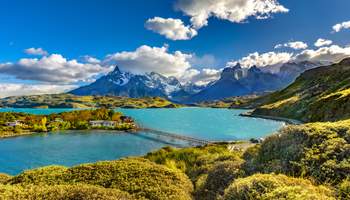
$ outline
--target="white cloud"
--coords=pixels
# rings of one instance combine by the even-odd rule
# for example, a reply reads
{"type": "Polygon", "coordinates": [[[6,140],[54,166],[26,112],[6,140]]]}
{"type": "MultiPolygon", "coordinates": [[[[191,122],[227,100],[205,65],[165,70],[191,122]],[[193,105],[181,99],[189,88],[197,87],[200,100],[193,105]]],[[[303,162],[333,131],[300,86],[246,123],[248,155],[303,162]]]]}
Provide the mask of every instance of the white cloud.
{"type": "Polygon", "coordinates": [[[332,44],[334,42],[332,40],[328,40],[321,38],[317,40],[314,45],[317,47],[328,46],[332,44]]]}
{"type": "Polygon", "coordinates": [[[149,30],[151,30],[164,36],[168,39],[175,40],[188,40],[196,36],[197,35],[197,31],[189,26],[185,26],[182,20],[178,19],[174,19],[170,18],[166,19],[160,17],[156,17],[151,19],[150,19],[145,23],[145,27],[149,30]]]}
{"type": "Polygon", "coordinates": [[[291,60],[293,56],[293,53],[281,52],[269,52],[261,54],[257,52],[253,53],[252,53],[247,56],[240,59],[236,61],[231,61],[227,63],[227,66],[234,66],[238,63],[240,63],[242,67],[244,67],[248,68],[253,66],[262,67],[274,65],[280,65],[287,62],[291,60]]]}
{"type": "Polygon", "coordinates": [[[102,62],[100,60],[94,57],[87,55],[86,55],[82,57],[83,61],[87,63],[94,64],[99,64],[102,62]]]}
{"type": "Polygon", "coordinates": [[[180,10],[186,15],[191,17],[191,22],[194,28],[198,29],[208,24],[208,19],[211,17],[216,17],[220,19],[227,20],[233,22],[238,23],[242,22],[246,20],[250,17],[254,17],[258,19],[264,19],[270,17],[271,14],[276,13],[284,13],[289,11],[288,9],[278,3],[277,0],[178,0],[176,4],[176,9],[180,10]]]}
{"type": "Polygon", "coordinates": [[[179,78],[182,83],[193,83],[197,85],[206,85],[211,82],[218,80],[220,78],[221,70],[205,68],[200,71],[196,69],[190,69],[188,70],[179,78]]]}
{"type": "Polygon", "coordinates": [[[197,56],[196,54],[192,54],[191,58],[188,59],[192,67],[199,68],[211,68],[217,65],[218,63],[217,59],[212,55],[210,54],[206,54],[202,56],[197,56]]]}
{"type": "Polygon", "coordinates": [[[283,44],[279,44],[274,47],[276,49],[284,47],[291,48],[295,50],[305,49],[309,47],[308,46],[306,43],[300,41],[296,41],[294,42],[290,42],[283,44]]]}
{"type": "Polygon", "coordinates": [[[299,54],[295,56],[294,60],[299,61],[309,61],[313,62],[330,63],[338,62],[345,58],[350,57],[350,47],[341,47],[337,45],[333,45],[329,47],[323,47],[316,50],[305,50],[299,54]]]}
{"type": "Polygon", "coordinates": [[[48,55],[48,52],[41,48],[32,48],[34,47],[26,49],[25,48],[24,52],[29,55],[33,55],[44,56],[48,55]]]}
{"type": "Polygon", "coordinates": [[[208,18],[215,17],[223,20],[227,20],[234,23],[241,23],[245,21],[250,17],[253,17],[257,19],[266,19],[275,13],[287,13],[289,10],[275,0],[178,0],[175,4],[175,8],[181,11],[186,15],[190,17],[191,25],[184,25],[183,20],[170,18],[166,19],[160,17],[156,17],[148,20],[145,24],[146,28],[162,35],[169,39],[176,40],[189,40],[198,34],[197,31],[201,28],[208,25],[208,18]]]}
{"type": "Polygon", "coordinates": [[[109,63],[117,64],[121,70],[126,71],[137,74],[143,74],[149,72],[157,72],[163,75],[167,76],[171,76],[180,77],[185,71],[191,67],[191,65],[188,60],[192,57],[192,55],[183,53],[179,51],[176,51],[172,53],[168,52],[168,48],[166,46],[160,47],[152,47],[144,45],[131,52],[122,52],[113,54],[107,56],[104,62],[109,63]]]}
{"type": "Polygon", "coordinates": [[[234,60],[227,63],[227,66],[230,67],[234,66],[239,63],[244,67],[248,68],[253,66],[262,67],[268,67],[278,69],[282,64],[290,62],[297,62],[308,61],[316,63],[327,64],[335,63],[340,61],[345,58],[350,57],[350,47],[342,47],[337,45],[333,45],[328,47],[322,47],[315,50],[309,49],[303,51],[297,54],[284,52],[269,52],[261,54],[257,52],[249,54],[249,55],[238,60],[234,60]]]}
{"type": "Polygon", "coordinates": [[[75,88],[77,86],[69,85],[57,85],[37,84],[27,84],[7,83],[0,83],[0,89],[1,93],[0,94],[0,98],[2,98],[12,96],[32,95],[47,94],[60,93],[68,91],[75,88]]]}
{"type": "Polygon", "coordinates": [[[61,55],[57,54],[51,54],[53,55],[43,57],[39,59],[35,58],[24,58],[15,63],[0,63],[0,73],[1,73],[13,76],[18,79],[25,80],[31,80],[49,83],[69,84],[81,81],[89,81],[91,78],[100,73],[106,72],[111,69],[102,66],[98,64],[84,63],[79,63],[76,59],[68,60],[61,55]]]}
{"type": "Polygon", "coordinates": [[[339,32],[343,29],[350,29],[350,21],[346,21],[346,22],[339,23],[335,25],[332,27],[334,32],[339,32]]]}

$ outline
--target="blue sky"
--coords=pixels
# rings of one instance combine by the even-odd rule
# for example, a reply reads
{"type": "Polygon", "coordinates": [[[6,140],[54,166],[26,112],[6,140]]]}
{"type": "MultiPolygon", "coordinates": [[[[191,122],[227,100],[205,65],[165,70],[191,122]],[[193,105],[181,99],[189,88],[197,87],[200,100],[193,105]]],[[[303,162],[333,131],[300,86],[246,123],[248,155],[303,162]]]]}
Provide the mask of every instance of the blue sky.
{"type": "MultiPolygon", "coordinates": [[[[313,45],[317,39],[322,38],[329,40],[343,48],[350,43],[350,29],[345,28],[335,34],[332,28],[335,24],[350,21],[350,15],[348,10],[350,6],[350,0],[278,0],[278,4],[289,10],[288,12],[276,12],[266,19],[257,19],[253,16],[249,16],[241,22],[237,23],[224,19],[219,19],[214,16],[208,18],[208,25],[197,29],[198,35],[191,39],[183,40],[171,40],[144,27],[147,20],[156,17],[178,19],[182,21],[185,26],[191,27],[191,15],[182,10],[174,9],[177,0],[76,0],[1,0],[0,5],[0,63],[10,62],[15,63],[22,58],[41,57],[26,54],[24,50],[30,48],[41,48],[49,53],[45,56],[58,53],[68,60],[76,59],[80,61],[85,54],[103,60],[107,55],[125,51],[133,52],[142,45],[160,48],[166,45],[168,53],[172,54],[176,51],[180,51],[184,54],[193,54],[200,59],[206,55],[210,58],[208,66],[201,66],[207,59],[197,62],[195,66],[183,67],[187,69],[192,67],[196,69],[207,67],[218,69],[225,67],[226,63],[233,60],[239,60],[253,52],[286,52],[295,53],[295,49],[274,49],[275,45],[298,41],[308,44],[308,49],[317,49],[313,45]]],[[[18,78],[14,72],[0,71],[0,77],[2,77],[2,83],[17,83],[46,84],[47,82],[40,79],[30,78],[18,78]]],[[[78,85],[82,80],[76,82],[68,81],[63,84],[78,85]]],[[[56,85],[62,84],[56,81],[56,85]]]]}

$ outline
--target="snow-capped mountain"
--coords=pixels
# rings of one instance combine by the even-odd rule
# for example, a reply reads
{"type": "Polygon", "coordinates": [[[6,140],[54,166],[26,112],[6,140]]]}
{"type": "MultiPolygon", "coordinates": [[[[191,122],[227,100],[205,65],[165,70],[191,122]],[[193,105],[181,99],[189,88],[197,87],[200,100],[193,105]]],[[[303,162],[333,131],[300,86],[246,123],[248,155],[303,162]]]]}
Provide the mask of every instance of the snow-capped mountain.
{"type": "Polygon", "coordinates": [[[142,75],[138,75],[127,72],[121,72],[117,66],[113,71],[106,75],[100,78],[93,83],[89,85],[81,87],[70,92],[71,93],[77,95],[105,95],[124,96],[136,98],[140,97],[153,96],[157,96],[166,98],[176,100],[188,95],[188,93],[184,91],[184,89],[178,80],[174,77],[166,77],[160,74],[153,72],[142,75]]]}
{"type": "Polygon", "coordinates": [[[307,70],[320,66],[320,63],[303,62],[295,63],[290,62],[277,67],[273,66],[261,68],[256,67],[244,68],[239,64],[233,67],[227,67],[222,71],[220,79],[212,82],[205,86],[201,86],[191,83],[181,84],[177,78],[173,77],[166,77],[158,73],[154,72],[139,75],[120,71],[118,67],[108,74],[100,78],[93,83],[89,85],[81,87],[70,92],[76,95],[101,95],[124,96],[136,98],[140,97],[153,96],[163,97],[176,102],[185,103],[191,103],[203,101],[223,99],[227,97],[247,95],[257,93],[261,93],[269,91],[279,90],[293,82],[300,74],[307,70]]]}
{"type": "Polygon", "coordinates": [[[238,64],[233,67],[228,67],[223,70],[220,79],[210,84],[204,89],[198,93],[193,95],[185,101],[189,103],[222,99],[228,97],[246,95],[250,94],[263,92],[276,90],[281,88],[286,85],[283,81],[278,75],[262,71],[258,68],[254,66],[250,68],[243,68],[238,64]]]}

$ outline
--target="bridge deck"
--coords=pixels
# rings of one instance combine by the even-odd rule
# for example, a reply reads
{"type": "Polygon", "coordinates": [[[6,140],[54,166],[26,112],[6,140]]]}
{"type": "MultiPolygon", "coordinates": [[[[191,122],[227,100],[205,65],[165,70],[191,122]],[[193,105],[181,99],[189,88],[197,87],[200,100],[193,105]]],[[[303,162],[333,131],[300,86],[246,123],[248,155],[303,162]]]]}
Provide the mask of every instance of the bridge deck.
{"type": "Polygon", "coordinates": [[[211,141],[200,139],[195,138],[187,136],[181,135],[175,133],[171,133],[163,131],[146,128],[142,128],[141,130],[143,131],[154,135],[163,136],[170,138],[186,141],[202,145],[204,145],[212,143],[211,141]]]}

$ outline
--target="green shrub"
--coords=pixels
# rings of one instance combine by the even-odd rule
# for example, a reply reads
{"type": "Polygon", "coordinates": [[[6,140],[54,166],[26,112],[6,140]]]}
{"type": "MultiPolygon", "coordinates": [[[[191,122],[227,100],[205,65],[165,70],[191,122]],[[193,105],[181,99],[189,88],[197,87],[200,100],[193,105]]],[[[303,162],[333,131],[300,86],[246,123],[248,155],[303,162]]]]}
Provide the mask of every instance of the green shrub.
{"type": "Polygon", "coordinates": [[[330,189],[326,187],[322,186],[314,186],[310,181],[302,179],[288,177],[284,175],[266,174],[257,174],[252,176],[244,178],[236,179],[225,191],[224,200],[272,200],[276,199],[293,200],[297,199],[300,200],[328,200],[335,199],[334,195],[330,189]]]}
{"type": "Polygon", "coordinates": [[[196,195],[197,199],[206,200],[213,200],[218,199],[218,197],[224,194],[224,190],[230,185],[233,180],[244,175],[244,172],[240,169],[241,163],[242,162],[232,161],[224,161],[216,164],[209,172],[206,178],[205,182],[201,188],[197,188],[196,195]]]}
{"type": "Polygon", "coordinates": [[[278,134],[268,137],[255,152],[247,152],[244,156],[247,160],[244,168],[250,173],[258,172],[269,173],[271,172],[284,173],[294,176],[312,177],[319,183],[326,183],[337,184],[344,180],[349,173],[350,165],[350,120],[331,123],[314,123],[296,126],[289,126],[281,130],[278,134]]]}
{"type": "Polygon", "coordinates": [[[13,177],[11,176],[6,174],[0,173],[0,184],[4,184],[5,183],[13,177]]]}
{"type": "Polygon", "coordinates": [[[24,186],[0,185],[0,200],[62,200],[131,200],[136,199],[132,197],[132,196],[125,192],[120,191],[116,189],[109,189],[88,185],[83,185],[67,185],[45,186],[35,186],[31,185],[23,187],[24,186]]]}
{"type": "Polygon", "coordinates": [[[15,177],[8,182],[14,184],[28,185],[29,184],[41,185],[74,184],[87,184],[101,186],[105,188],[112,188],[122,190],[138,197],[142,197],[150,199],[166,199],[189,200],[193,191],[193,187],[191,182],[186,175],[178,171],[172,170],[144,159],[125,159],[117,161],[101,162],[91,164],[86,164],[74,167],[68,169],[59,167],[55,171],[55,167],[43,168],[40,169],[27,171],[15,177]]]}
{"type": "Polygon", "coordinates": [[[170,168],[178,169],[185,173],[190,177],[193,182],[196,182],[198,177],[203,174],[207,174],[212,167],[218,162],[223,161],[240,161],[241,152],[232,152],[228,149],[226,144],[221,145],[210,145],[202,147],[198,147],[179,149],[175,149],[170,147],[166,147],[158,151],[149,153],[144,157],[156,163],[164,165],[170,168]]]}
{"type": "Polygon", "coordinates": [[[61,166],[47,166],[49,167],[44,167],[32,170],[28,170],[14,177],[7,182],[10,184],[19,184],[26,185],[30,184],[39,185],[52,185],[63,184],[67,181],[65,181],[65,177],[68,168],[61,166]]]}
{"type": "Polygon", "coordinates": [[[346,200],[350,199],[350,180],[349,180],[350,178],[349,178],[345,180],[339,185],[338,193],[339,199],[343,199],[346,200]]]}

